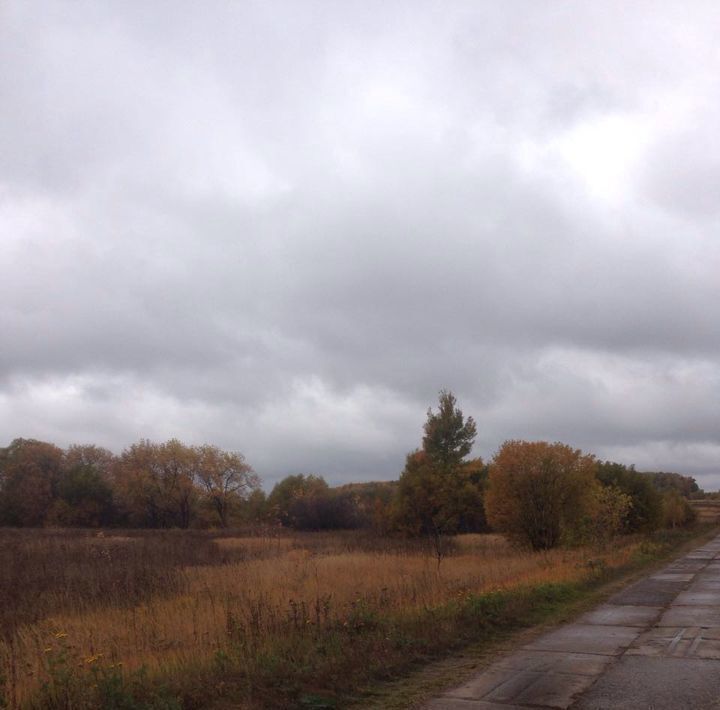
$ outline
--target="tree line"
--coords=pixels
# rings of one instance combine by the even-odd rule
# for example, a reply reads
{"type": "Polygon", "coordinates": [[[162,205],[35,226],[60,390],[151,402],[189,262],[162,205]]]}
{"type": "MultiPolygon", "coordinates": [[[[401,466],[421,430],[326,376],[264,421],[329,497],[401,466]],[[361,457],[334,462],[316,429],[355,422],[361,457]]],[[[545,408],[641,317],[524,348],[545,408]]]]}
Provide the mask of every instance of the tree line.
{"type": "Polygon", "coordinates": [[[17,439],[0,451],[0,524],[14,526],[56,526],[85,527],[118,526],[157,528],[177,527],[186,528],[200,524],[226,527],[232,521],[238,506],[248,501],[259,488],[259,479],[241,454],[222,450],[214,446],[188,446],[175,439],[162,443],[141,440],[116,456],[106,449],[92,445],[74,445],[64,450],[50,443],[29,439],[17,439]]]}
{"type": "Polygon", "coordinates": [[[468,459],[476,434],[476,425],[471,416],[465,419],[452,393],[440,392],[438,412],[428,411],[421,448],[408,454],[405,468],[400,478],[395,514],[399,523],[407,529],[428,535],[438,543],[441,537],[467,528],[468,520],[501,532],[534,549],[549,549],[565,542],[605,542],[620,533],[649,532],[662,526],[673,527],[690,525],[696,517],[686,497],[700,491],[693,478],[669,473],[644,474],[622,464],[598,460],[592,455],[558,442],[505,441],[487,466],[479,459],[468,459]]]}
{"type": "Polygon", "coordinates": [[[225,451],[215,446],[188,446],[175,439],[160,444],[142,439],[117,455],[97,445],[77,445],[62,449],[48,442],[20,438],[0,450],[0,526],[32,526],[168,528],[224,527],[263,523],[301,530],[372,528],[380,534],[398,533],[431,538],[438,546],[443,538],[461,532],[500,531],[535,549],[546,549],[567,541],[606,540],[619,533],[646,532],[662,526],[675,527],[690,524],[694,516],[686,498],[700,492],[693,478],[665,472],[646,474],[619,463],[602,461],[562,443],[506,441],[490,462],[470,457],[477,431],[473,418],[464,416],[451,392],[441,391],[437,411],[428,410],[420,448],[409,453],[399,481],[352,484],[331,488],[322,477],[310,474],[293,474],[278,482],[266,497],[258,477],[241,453],[225,451]]]}

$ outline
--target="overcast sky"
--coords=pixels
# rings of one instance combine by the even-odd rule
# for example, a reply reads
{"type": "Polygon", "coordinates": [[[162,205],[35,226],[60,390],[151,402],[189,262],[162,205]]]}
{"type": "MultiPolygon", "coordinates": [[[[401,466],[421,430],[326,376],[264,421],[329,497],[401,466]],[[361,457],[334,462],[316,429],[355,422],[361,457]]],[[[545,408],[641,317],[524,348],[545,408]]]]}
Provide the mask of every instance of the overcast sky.
{"type": "Polygon", "coordinates": [[[478,423],[476,454],[488,459],[506,438],[560,440],[607,459],[695,475],[705,489],[720,488],[720,11],[717,1],[393,1],[64,2],[0,0],[0,446],[19,436],[69,443],[94,442],[118,452],[141,437],[213,444],[243,452],[269,488],[280,476],[316,472],[333,483],[398,477],[406,453],[419,445],[426,411],[448,387],[478,423]]]}

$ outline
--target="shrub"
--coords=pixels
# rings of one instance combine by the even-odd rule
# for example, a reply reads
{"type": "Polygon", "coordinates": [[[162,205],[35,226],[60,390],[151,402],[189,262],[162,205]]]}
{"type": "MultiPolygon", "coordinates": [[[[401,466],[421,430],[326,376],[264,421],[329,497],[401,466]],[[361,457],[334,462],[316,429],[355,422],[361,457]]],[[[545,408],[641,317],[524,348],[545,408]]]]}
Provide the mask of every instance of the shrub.
{"type": "Polygon", "coordinates": [[[549,549],[558,545],[563,537],[577,528],[582,518],[591,513],[593,491],[595,487],[595,465],[593,457],[560,443],[507,441],[496,454],[490,467],[489,486],[486,498],[486,509],[489,525],[536,550],[549,549]]]}

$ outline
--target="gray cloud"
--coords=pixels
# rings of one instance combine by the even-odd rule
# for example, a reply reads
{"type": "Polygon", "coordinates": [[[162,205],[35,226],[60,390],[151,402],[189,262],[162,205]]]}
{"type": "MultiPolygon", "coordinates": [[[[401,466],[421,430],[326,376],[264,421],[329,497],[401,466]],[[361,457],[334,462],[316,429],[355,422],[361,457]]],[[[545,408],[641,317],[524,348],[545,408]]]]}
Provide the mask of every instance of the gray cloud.
{"type": "Polygon", "coordinates": [[[691,15],[681,3],[480,4],[474,2],[165,4],[9,2],[0,11],[0,403],[0,437],[35,436],[59,442],[93,441],[119,450],[141,436],[206,441],[243,451],[268,483],[289,472],[316,471],[334,481],[397,476],[406,452],[418,445],[425,411],[441,387],[451,387],[480,426],[476,452],[489,457],[505,438],[555,438],[637,466],[692,472],[708,489],[720,487],[720,359],[718,189],[716,8],[697,2],[691,15]]]}

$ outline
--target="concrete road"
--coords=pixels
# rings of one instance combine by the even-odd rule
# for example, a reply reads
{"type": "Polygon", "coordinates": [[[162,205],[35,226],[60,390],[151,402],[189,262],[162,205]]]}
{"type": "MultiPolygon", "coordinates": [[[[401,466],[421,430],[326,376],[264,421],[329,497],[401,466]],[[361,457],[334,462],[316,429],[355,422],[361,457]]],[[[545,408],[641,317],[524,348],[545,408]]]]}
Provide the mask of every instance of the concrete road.
{"type": "Polygon", "coordinates": [[[587,710],[691,710],[720,709],[720,536],[660,571],[624,589],[605,603],[571,623],[549,632],[512,654],[499,660],[476,677],[427,705],[427,710],[508,710],[514,708],[569,708],[587,710]]]}

